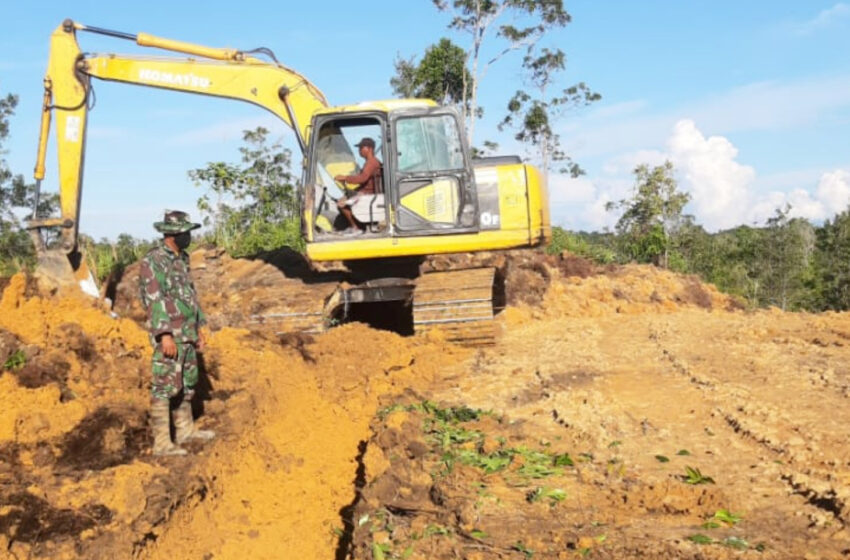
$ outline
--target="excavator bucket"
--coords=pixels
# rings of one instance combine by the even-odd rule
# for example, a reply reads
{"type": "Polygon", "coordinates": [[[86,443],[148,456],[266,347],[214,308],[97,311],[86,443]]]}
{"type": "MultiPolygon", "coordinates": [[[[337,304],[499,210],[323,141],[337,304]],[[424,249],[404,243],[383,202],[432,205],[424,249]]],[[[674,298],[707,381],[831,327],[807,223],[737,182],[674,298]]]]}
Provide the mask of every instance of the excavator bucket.
{"type": "Polygon", "coordinates": [[[61,250],[41,250],[37,258],[37,267],[34,275],[41,289],[48,291],[63,291],[76,286],[84,293],[93,297],[99,297],[99,290],[92,274],[84,259],[79,255],[79,265],[75,270],[71,263],[68,254],[61,250]]]}

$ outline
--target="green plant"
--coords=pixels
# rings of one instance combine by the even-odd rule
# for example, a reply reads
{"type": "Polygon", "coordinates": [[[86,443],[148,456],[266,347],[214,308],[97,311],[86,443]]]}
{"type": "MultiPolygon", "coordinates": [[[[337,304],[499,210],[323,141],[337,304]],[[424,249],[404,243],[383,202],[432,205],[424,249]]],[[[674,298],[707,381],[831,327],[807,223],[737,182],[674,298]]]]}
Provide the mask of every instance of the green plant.
{"type": "Polygon", "coordinates": [[[553,457],[553,464],[556,466],[567,466],[571,467],[574,466],[574,461],[568,453],[564,453],[562,454],[558,454],[553,457]]]}
{"type": "Polygon", "coordinates": [[[730,527],[735,525],[741,521],[742,517],[741,515],[733,513],[725,509],[721,509],[716,511],[713,517],[716,520],[726,524],[730,527]]]}
{"type": "Polygon", "coordinates": [[[681,456],[687,456],[691,455],[689,451],[685,449],[679,449],[681,450],[677,451],[676,455],[681,456]]]}
{"type": "Polygon", "coordinates": [[[524,477],[535,479],[548,477],[556,474],[560,474],[562,470],[554,466],[555,459],[551,454],[541,451],[532,450],[524,447],[520,447],[513,450],[515,454],[522,457],[523,462],[516,472],[524,477]]]}
{"type": "Polygon", "coordinates": [[[711,477],[703,475],[698,469],[687,466],[685,467],[686,473],[682,478],[688,484],[694,485],[703,484],[714,484],[715,482],[711,477]]]}
{"type": "Polygon", "coordinates": [[[609,264],[617,261],[617,255],[605,243],[607,237],[603,237],[598,234],[589,234],[582,232],[571,232],[555,225],[552,229],[552,238],[545,250],[548,255],[559,255],[565,251],[577,256],[585,258],[600,264],[609,264]]]}
{"type": "Polygon", "coordinates": [[[510,549],[523,553],[526,559],[534,558],[534,551],[525,546],[521,541],[517,541],[510,549]]]}
{"type": "Polygon", "coordinates": [[[691,541],[697,544],[711,544],[715,542],[714,539],[703,534],[697,534],[691,535],[687,537],[686,536],[687,540],[691,541]]]}
{"type": "Polygon", "coordinates": [[[541,487],[537,487],[526,495],[526,499],[530,504],[544,499],[548,499],[551,506],[553,506],[566,498],[566,492],[559,488],[541,487]]]}
{"type": "Polygon", "coordinates": [[[21,368],[25,365],[27,360],[26,355],[22,350],[18,349],[7,358],[3,365],[3,369],[12,371],[17,370],[21,368]]]}
{"type": "Polygon", "coordinates": [[[667,457],[663,455],[655,455],[655,459],[658,461],[662,463],[666,463],[670,461],[671,460],[667,457]]]}
{"type": "Polygon", "coordinates": [[[390,552],[390,547],[386,544],[381,544],[373,542],[372,547],[372,554],[373,560],[386,560],[386,554],[390,552]]]}
{"type": "Polygon", "coordinates": [[[424,530],[423,537],[429,537],[434,535],[438,535],[445,536],[449,535],[451,531],[447,528],[443,526],[435,524],[429,524],[424,530]]]}

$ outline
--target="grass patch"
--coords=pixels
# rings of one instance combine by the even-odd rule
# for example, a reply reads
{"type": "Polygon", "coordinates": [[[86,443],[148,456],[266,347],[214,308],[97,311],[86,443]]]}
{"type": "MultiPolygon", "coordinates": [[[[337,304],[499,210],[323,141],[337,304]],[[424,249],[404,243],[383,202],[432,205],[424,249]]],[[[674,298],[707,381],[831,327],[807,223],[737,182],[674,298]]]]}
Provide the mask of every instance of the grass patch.
{"type": "Polygon", "coordinates": [[[27,359],[25,354],[22,350],[18,349],[8,357],[5,361],[3,365],[3,370],[15,371],[21,369],[26,363],[27,359]]]}
{"type": "Polygon", "coordinates": [[[693,485],[706,484],[715,484],[714,479],[701,473],[698,469],[687,466],[685,467],[686,473],[682,478],[685,483],[693,485]]]}

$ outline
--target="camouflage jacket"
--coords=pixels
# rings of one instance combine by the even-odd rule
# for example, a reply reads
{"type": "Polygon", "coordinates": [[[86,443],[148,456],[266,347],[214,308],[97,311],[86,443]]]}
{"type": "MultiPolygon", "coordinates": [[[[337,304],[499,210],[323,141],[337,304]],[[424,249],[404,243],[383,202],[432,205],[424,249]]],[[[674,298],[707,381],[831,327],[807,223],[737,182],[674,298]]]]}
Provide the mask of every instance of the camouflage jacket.
{"type": "Polygon", "coordinates": [[[179,257],[161,241],[142,259],[139,274],[139,289],[142,303],[147,312],[147,326],[153,342],[160,335],[170,333],[177,342],[198,342],[198,328],[206,323],[204,315],[200,307],[194,285],[190,276],[188,255],[182,251],[179,257]]]}

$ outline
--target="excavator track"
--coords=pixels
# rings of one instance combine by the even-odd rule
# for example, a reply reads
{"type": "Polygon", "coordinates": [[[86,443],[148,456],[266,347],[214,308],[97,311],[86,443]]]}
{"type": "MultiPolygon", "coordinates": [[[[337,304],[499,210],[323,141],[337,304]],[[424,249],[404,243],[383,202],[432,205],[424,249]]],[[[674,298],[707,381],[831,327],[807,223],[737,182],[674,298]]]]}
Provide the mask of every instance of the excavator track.
{"type": "Polygon", "coordinates": [[[469,346],[482,346],[494,344],[497,332],[497,326],[494,320],[494,309],[493,298],[495,274],[494,267],[428,273],[417,279],[413,295],[413,307],[414,329],[417,334],[439,329],[445,333],[449,341],[469,346]]]}

